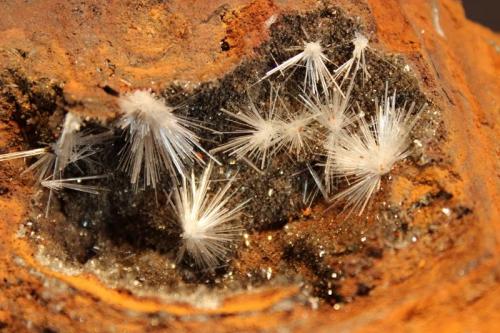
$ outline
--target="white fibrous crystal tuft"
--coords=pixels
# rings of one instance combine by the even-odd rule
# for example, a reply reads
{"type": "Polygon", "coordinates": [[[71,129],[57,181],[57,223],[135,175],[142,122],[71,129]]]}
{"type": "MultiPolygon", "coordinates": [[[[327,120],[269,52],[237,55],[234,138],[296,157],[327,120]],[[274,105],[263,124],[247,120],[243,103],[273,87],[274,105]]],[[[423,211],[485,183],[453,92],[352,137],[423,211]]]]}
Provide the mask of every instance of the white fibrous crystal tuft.
{"type": "Polygon", "coordinates": [[[232,208],[228,208],[228,203],[234,194],[229,192],[232,180],[213,194],[208,194],[213,163],[209,163],[198,181],[192,172],[190,179],[183,178],[182,186],[174,191],[172,204],[177,220],[182,230],[181,236],[183,245],[179,257],[183,256],[187,253],[194,261],[198,267],[213,268],[220,264],[225,260],[231,244],[241,232],[239,217],[246,202],[241,203],[232,208]]]}
{"type": "MultiPolygon", "coordinates": [[[[395,104],[396,94],[388,98],[386,89],[386,93],[381,105],[377,105],[376,114],[369,125],[363,117],[358,122],[359,131],[343,130],[336,143],[329,152],[329,156],[332,160],[332,171],[338,178],[348,178],[349,187],[333,197],[334,200],[342,199],[346,201],[346,208],[351,208],[361,214],[365,208],[371,196],[379,189],[382,177],[390,172],[395,163],[407,157],[410,153],[410,143],[409,138],[410,132],[419,116],[413,113],[414,103],[407,109],[405,107],[397,108],[395,104]]],[[[424,106],[420,112],[426,107],[424,106]]]]}
{"type": "Polygon", "coordinates": [[[195,126],[192,122],[176,115],[173,108],[166,105],[164,100],[156,96],[151,92],[146,90],[137,90],[120,98],[119,103],[122,113],[118,126],[126,132],[126,144],[121,152],[121,167],[130,174],[130,181],[137,190],[142,173],[145,186],[156,187],[160,179],[161,171],[166,169],[173,175],[177,174],[186,175],[186,166],[191,166],[195,160],[202,161],[194,150],[194,146],[202,149],[197,135],[188,128],[195,126]]]}

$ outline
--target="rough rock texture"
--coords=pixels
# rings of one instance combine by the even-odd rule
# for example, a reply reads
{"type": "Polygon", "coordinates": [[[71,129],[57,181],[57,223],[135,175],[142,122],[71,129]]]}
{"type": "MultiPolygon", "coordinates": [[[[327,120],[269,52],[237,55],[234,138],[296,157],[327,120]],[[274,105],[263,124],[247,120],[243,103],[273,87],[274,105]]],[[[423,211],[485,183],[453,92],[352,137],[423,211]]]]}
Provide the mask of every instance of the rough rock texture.
{"type": "MultiPolygon", "coordinates": [[[[0,332],[88,332],[278,331],[279,327],[291,331],[431,331],[497,331],[500,327],[500,244],[498,150],[500,37],[466,20],[457,1],[439,1],[439,16],[432,16],[436,1],[335,1],[350,17],[357,17],[372,34],[375,49],[404,56],[415,73],[421,89],[441,112],[444,130],[436,166],[409,170],[393,180],[388,192],[389,201],[401,203],[409,209],[418,201],[419,209],[411,218],[411,230],[425,230],[414,244],[387,248],[381,254],[378,249],[365,248],[366,257],[373,258],[367,271],[350,273],[355,277],[342,285],[344,295],[351,293],[360,296],[337,307],[329,303],[307,304],[298,285],[270,286],[233,294],[216,307],[199,309],[184,303],[163,301],[153,297],[138,297],[127,290],[111,288],[89,273],[61,271],[57,261],[45,262],[36,259],[38,250],[19,227],[26,222],[33,190],[29,181],[18,177],[22,161],[2,165],[0,174],[0,332]],[[426,205],[428,197],[438,203],[426,205]],[[419,179],[413,185],[407,179],[419,179]],[[365,278],[368,285],[358,283],[365,278]]],[[[269,38],[266,22],[273,16],[293,10],[307,11],[323,5],[313,1],[179,1],[164,3],[155,1],[128,2],[72,1],[41,1],[25,4],[14,2],[0,4],[0,12],[7,13],[0,22],[0,67],[2,78],[0,141],[5,151],[18,147],[24,142],[18,125],[44,127],[40,124],[23,123],[23,115],[51,114],[46,128],[57,128],[64,108],[74,110],[93,118],[106,119],[112,117],[116,109],[114,93],[147,86],[161,91],[163,83],[175,81],[188,88],[221,77],[255,54],[253,49],[269,38]]],[[[243,251],[240,255],[243,262],[262,259],[279,261],[281,256],[264,241],[280,231],[268,231],[252,235],[252,241],[261,245],[259,256],[243,251]]],[[[340,259],[357,269],[363,257],[346,255],[340,259]]],[[[318,223],[316,238],[326,234],[324,218],[313,219],[307,223],[318,223]]],[[[308,274],[308,266],[295,262],[293,269],[308,274]]],[[[288,229],[301,230],[303,224],[291,222],[288,229]]],[[[40,133],[40,138],[49,138],[53,133],[40,133]]]]}

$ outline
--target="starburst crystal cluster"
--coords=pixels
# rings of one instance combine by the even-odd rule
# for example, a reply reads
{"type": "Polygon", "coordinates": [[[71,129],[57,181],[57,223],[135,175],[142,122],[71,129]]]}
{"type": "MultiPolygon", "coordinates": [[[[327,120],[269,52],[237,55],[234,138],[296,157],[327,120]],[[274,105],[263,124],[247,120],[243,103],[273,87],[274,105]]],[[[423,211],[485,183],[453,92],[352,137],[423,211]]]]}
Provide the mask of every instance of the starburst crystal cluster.
{"type": "Polygon", "coordinates": [[[346,199],[347,203],[346,208],[350,206],[361,214],[365,208],[372,194],[379,189],[382,176],[389,173],[395,164],[409,155],[409,135],[418,117],[412,114],[415,105],[413,102],[407,111],[404,107],[396,109],[396,91],[392,96],[387,97],[387,88],[382,103],[376,107],[376,114],[369,125],[365,118],[360,118],[358,122],[358,132],[347,128],[341,131],[335,144],[328,147],[328,156],[332,166],[328,170],[331,176],[346,177],[350,179],[350,187],[334,196],[333,199],[346,199]]]}
{"type": "Polygon", "coordinates": [[[250,98],[248,107],[236,113],[225,111],[229,116],[235,119],[234,121],[238,128],[232,133],[238,135],[227,143],[217,148],[216,151],[224,151],[230,155],[234,155],[240,159],[247,157],[253,160],[260,160],[261,168],[264,168],[267,159],[275,153],[275,149],[276,143],[280,141],[282,124],[282,120],[276,115],[276,111],[278,99],[277,93],[271,94],[267,112],[262,113],[250,98]]]}
{"type": "Polygon", "coordinates": [[[304,152],[308,152],[310,149],[309,143],[314,139],[314,132],[310,126],[316,116],[304,112],[296,113],[289,110],[279,96],[277,91],[271,90],[270,99],[267,112],[263,112],[264,116],[261,115],[262,111],[257,108],[251,99],[249,105],[248,109],[235,113],[226,111],[230,116],[236,119],[236,126],[241,127],[230,134],[238,134],[227,143],[217,148],[215,151],[223,151],[240,159],[260,160],[260,169],[266,169],[266,160],[280,152],[284,151],[296,157],[300,157],[304,152]]]}
{"type": "Polygon", "coordinates": [[[334,79],[342,78],[341,85],[346,81],[354,67],[354,72],[357,72],[361,64],[361,68],[363,76],[363,81],[370,77],[369,73],[366,66],[365,53],[366,50],[369,46],[369,42],[367,38],[359,32],[355,32],[355,36],[352,42],[354,46],[354,49],[352,53],[352,57],[343,64],[336,69],[334,75],[334,79]]]}
{"type": "Polygon", "coordinates": [[[198,182],[193,172],[190,179],[183,178],[182,186],[174,191],[173,207],[182,230],[181,236],[183,245],[180,252],[180,258],[187,252],[194,260],[198,267],[214,267],[225,260],[231,242],[237,237],[241,230],[238,219],[245,203],[241,203],[230,209],[227,206],[234,193],[229,193],[232,181],[228,181],[226,185],[212,195],[208,194],[213,163],[209,163],[198,182]]]}
{"type": "MultiPolygon", "coordinates": [[[[366,62],[368,39],[357,31],[352,40],[352,57],[335,69],[330,69],[333,65],[326,55],[328,50],[318,41],[304,43],[300,52],[267,72],[260,81],[290,70],[303,72],[303,80],[299,81],[300,93],[287,99],[283,98],[283,93],[271,85],[268,104],[257,104],[249,97],[248,106],[231,111],[222,109],[229,116],[226,121],[235,129],[224,133],[229,138],[210,152],[227,154],[245,162],[263,175],[271,160],[279,154],[286,154],[294,161],[304,161],[317,187],[314,195],[304,194],[304,201],[310,204],[318,191],[329,201],[345,202],[344,209],[362,214],[374,193],[381,187],[382,177],[390,172],[395,164],[410,155],[410,133],[419,117],[414,111],[414,103],[400,107],[396,106],[396,91],[389,97],[387,85],[381,104],[376,104],[374,116],[367,118],[362,110],[356,114],[352,109],[352,93],[357,73],[361,70],[363,83],[370,77],[366,62]],[[325,158],[323,172],[318,173],[308,159],[316,154],[325,158]],[[292,107],[290,100],[298,101],[300,107],[292,107]],[[341,87],[350,80],[344,92],[341,87]]],[[[168,106],[165,99],[148,90],[136,90],[121,95],[117,100],[121,115],[114,125],[121,132],[124,142],[119,153],[119,167],[129,175],[132,188],[159,188],[164,174],[169,174],[172,185],[167,190],[173,217],[181,230],[179,237],[181,244],[178,254],[179,258],[191,257],[197,268],[213,268],[226,263],[232,244],[241,234],[241,218],[247,200],[237,197],[238,188],[230,191],[236,177],[222,179],[223,185],[212,180],[213,162],[220,163],[202,147],[197,129],[210,130],[206,126],[178,114],[178,108],[168,106]],[[200,177],[196,177],[194,168],[211,158],[200,177]]],[[[0,155],[0,161],[22,158],[38,158],[25,170],[34,172],[38,183],[49,190],[49,201],[53,191],[58,192],[67,189],[96,194],[103,190],[102,186],[81,184],[85,181],[98,180],[107,176],[97,175],[63,178],[64,173],[70,164],[80,171],[79,162],[91,163],[98,146],[111,138],[110,132],[94,133],[83,129],[83,121],[71,112],[67,112],[60,136],[57,141],[44,147],[0,155]]]]}
{"type": "Polygon", "coordinates": [[[326,65],[327,62],[329,62],[328,58],[324,53],[323,47],[319,41],[304,43],[303,51],[275,67],[275,68],[267,72],[263,79],[266,79],[278,72],[283,72],[290,68],[297,66],[299,64],[305,65],[305,73],[303,83],[304,90],[310,90],[312,94],[319,95],[321,91],[317,88],[319,84],[324,94],[329,94],[329,88],[332,84],[338,86],[332,75],[326,65]]]}
{"type": "Polygon", "coordinates": [[[162,171],[167,170],[171,173],[185,175],[187,171],[187,167],[192,165],[196,160],[202,161],[194,151],[194,147],[201,147],[198,141],[198,137],[188,128],[194,126],[190,121],[175,114],[173,108],[166,105],[164,100],[145,90],[137,90],[120,98],[119,103],[123,113],[118,126],[126,132],[126,143],[121,152],[121,167],[130,174],[130,182],[136,189],[143,173],[144,186],[151,186],[155,189],[160,179],[162,171]]]}
{"type": "MultiPolygon", "coordinates": [[[[311,97],[305,96],[301,96],[307,110],[314,115],[315,121],[326,129],[326,133],[321,137],[324,143],[323,148],[327,151],[332,147],[336,146],[340,135],[344,129],[353,124],[356,118],[355,114],[349,110],[350,95],[352,88],[352,83],[344,96],[336,89],[328,96],[321,98],[315,96],[311,97]]],[[[328,193],[333,192],[333,180],[332,174],[333,162],[330,154],[326,154],[327,156],[325,166],[325,186],[328,193]]]]}
{"type": "MultiPolygon", "coordinates": [[[[379,189],[382,176],[389,173],[395,163],[407,157],[409,153],[408,137],[418,118],[413,112],[414,103],[408,108],[396,108],[396,91],[391,98],[387,96],[387,88],[381,105],[376,107],[376,115],[369,125],[364,116],[365,112],[355,113],[351,111],[350,98],[357,72],[361,70],[363,83],[370,77],[366,63],[366,51],[369,47],[369,40],[359,32],[355,32],[352,42],[354,47],[351,58],[334,70],[332,75],[325,64],[330,62],[324,53],[320,42],[306,43],[302,52],[285,61],[266,73],[265,78],[305,61],[303,93],[301,99],[307,112],[291,112],[285,107],[287,112],[276,122],[273,118],[273,139],[266,143],[266,150],[278,151],[282,150],[299,157],[311,151],[310,143],[319,139],[323,142],[321,146],[326,156],[324,167],[324,183],[320,179],[309,163],[307,166],[315,183],[324,197],[331,195],[331,201],[346,201],[344,210],[356,210],[361,215],[373,194],[379,189]],[[336,193],[336,185],[343,179],[348,179],[348,188],[336,193]],[[342,86],[349,79],[350,83],[344,93],[336,82],[340,77],[342,86]],[[313,128],[313,122],[323,129],[319,132],[313,128]],[[319,84],[323,88],[322,95],[317,88],[319,84]],[[313,84],[316,88],[308,89],[313,84]]],[[[271,128],[271,119],[259,118],[259,128],[271,128]]],[[[249,136],[236,138],[241,145],[250,145],[254,138],[249,136]]],[[[243,152],[238,156],[242,158],[243,152]]]]}
{"type": "Polygon", "coordinates": [[[46,217],[49,214],[52,191],[58,191],[64,188],[94,194],[98,194],[100,187],[92,185],[80,184],[84,180],[103,178],[105,176],[90,176],[67,178],[63,177],[66,168],[70,165],[74,165],[78,168],[78,162],[91,163],[91,158],[97,151],[94,145],[105,141],[110,137],[109,131],[98,134],[86,132],[80,132],[81,120],[69,111],[65,117],[61,135],[57,141],[44,147],[20,152],[10,153],[0,155],[0,161],[6,161],[21,158],[37,157],[37,161],[32,164],[25,170],[21,174],[28,172],[34,172],[38,183],[42,186],[49,189],[49,194],[46,209],[46,217]],[[72,182],[78,182],[72,186],[72,182]]]}

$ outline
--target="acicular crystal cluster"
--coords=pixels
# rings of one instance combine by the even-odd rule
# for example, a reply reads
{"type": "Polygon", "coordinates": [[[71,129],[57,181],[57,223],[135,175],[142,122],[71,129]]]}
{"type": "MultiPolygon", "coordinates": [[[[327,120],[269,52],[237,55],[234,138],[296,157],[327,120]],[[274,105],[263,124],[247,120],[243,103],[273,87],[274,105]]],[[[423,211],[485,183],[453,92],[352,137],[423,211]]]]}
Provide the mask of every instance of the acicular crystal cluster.
{"type": "MultiPolygon", "coordinates": [[[[410,142],[409,137],[421,111],[414,113],[415,103],[409,101],[400,107],[396,105],[396,90],[390,96],[388,86],[379,103],[375,103],[375,116],[368,118],[363,110],[354,110],[351,96],[357,75],[361,72],[363,83],[370,79],[366,58],[369,47],[368,38],[356,31],[352,43],[354,47],[351,58],[336,68],[324,52],[329,46],[322,45],[321,41],[306,42],[295,55],[268,71],[257,84],[279,75],[289,78],[294,71],[303,72],[303,79],[294,84],[301,93],[294,97],[301,107],[293,108],[282,99],[285,92],[271,84],[269,102],[264,108],[249,98],[247,105],[233,110],[222,110],[227,116],[226,121],[232,130],[224,133],[231,138],[210,152],[203,147],[203,139],[196,131],[201,128],[209,131],[209,125],[197,122],[178,113],[179,108],[168,105],[165,99],[149,90],[136,90],[120,95],[118,102],[121,114],[114,126],[125,142],[119,153],[117,166],[127,173],[135,194],[140,189],[152,188],[157,191],[164,175],[168,175],[173,186],[165,191],[170,193],[169,199],[175,221],[181,227],[179,257],[189,254],[198,268],[213,268],[225,262],[231,245],[243,231],[239,219],[249,198],[244,198],[237,204],[230,205],[238,189],[231,190],[235,178],[224,179],[225,184],[217,190],[211,191],[214,163],[221,165],[216,154],[226,154],[246,163],[262,174],[277,154],[287,154],[292,160],[304,158],[319,190],[328,201],[344,203],[344,210],[362,214],[374,193],[379,190],[382,177],[390,172],[395,164],[409,155],[410,142]],[[307,159],[312,154],[324,156],[323,173],[316,173],[307,159]],[[193,170],[197,164],[206,167],[199,178],[193,170]]],[[[90,162],[101,145],[112,138],[111,132],[94,133],[81,129],[84,124],[75,114],[67,112],[59,140],[42,148],[0,155],[0,161],[34,157],[38,159],[26,169],[36,172],[37,182],[51,192],[67,189],[96,194],[103,189],[99,186],[85,183],[108,175],[86,175],[65,178],[65,171],[69,165],[90,162]]]]}

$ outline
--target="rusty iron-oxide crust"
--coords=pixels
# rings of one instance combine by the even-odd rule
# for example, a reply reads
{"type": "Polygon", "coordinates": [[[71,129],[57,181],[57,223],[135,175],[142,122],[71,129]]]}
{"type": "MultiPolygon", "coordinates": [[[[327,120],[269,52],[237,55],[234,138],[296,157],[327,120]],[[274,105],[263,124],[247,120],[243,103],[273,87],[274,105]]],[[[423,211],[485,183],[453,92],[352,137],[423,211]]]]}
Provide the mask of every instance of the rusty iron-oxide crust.
{"type": "MultiPolygon", "coordinates": [[[[440,1],[440,23],[447,36],[440,37],[433,27],[431,1],[366,0],[334,2],[352,16],[360,16],[374,32],[377,48],[404,55],[418,76],[421,88],[441,110],[448,135],[443,149],[451,162],[447,170],[430,168],[417,174],[422,183],[409,189],[403,178],[396,179],[391,188],[391,198],[399,202],[425,191],[425,179],[431,179],[444,184],[453,197],[452,202],[470,207],[471,213],[462,217],[453,215],[446,233],[453,244],[442,249],[421,242],[403,250],[384,253],[384,258],[376,263],[381,273],[372,294],[338,310],[326,305],[316,310],[304,305],[283,306],[300,291],[296,287],[264,289],[231,296],[217,309],[198,309],[185,304],[167,304],[153,298],[138,298],[124,291],[110,289],[91,275],[65,275],[45,267],[34,259],[34,250],[26,240],[15,236],[28,210],[32,189],[27,182],[16,178],[22,162],[14,162],[1,169],[0,186],[9,190],[0,196],[0,331],[15,332],[50,330],[64,332],[189,332],[221,332],[273,330],[282,326],[292,331],[330,332],[340,330],[358,332],[400,331],[402,327],[415,331],[495,331],[500,329],[500,233],[498,163],[499,84],[498,79],[500,37],[466,19],[457,1],[440,1]]],[[[76,110],[92,118],[106,119],[112,117],[116,109],[115,100],[103,88],[125,91],[131,87],[163,88],[160,84],[175,80],[188,86],[216,79],[232,69],[267,37],[266,20],[288,10],[310,10],[318,4],[314,1],[179,1],[164,4],[153,1],[129,2],[115,1],[105,5],[97,1],[40,1],[27,4],[12,2],[0,4],[0,13],[9,13],[0,20],[0,71],[16,69],[34,82],[42,78],[64,83],[64,98],[76,110]],[[228,52],[220,53],[222,40],[231,46],[228,52]]],[[[4,121],[0,125],[2,147],[16,138],[15,125],[4,121]]],[[[414,223],[443,218],[436,215],[416,214],[414,223]]],[[[6,101],[0,100],[0,107],[7,107],[6,101]]]]}

